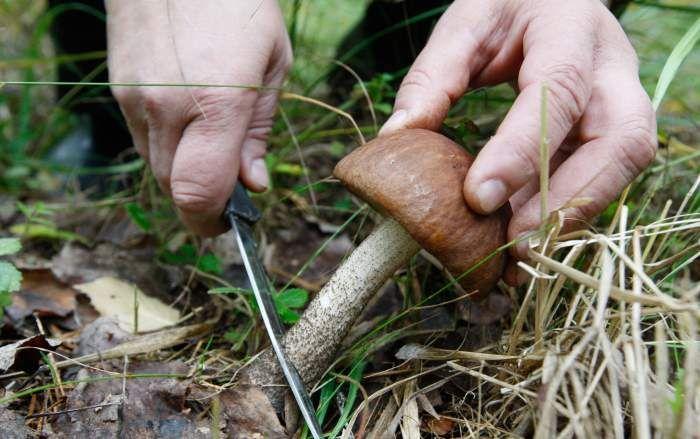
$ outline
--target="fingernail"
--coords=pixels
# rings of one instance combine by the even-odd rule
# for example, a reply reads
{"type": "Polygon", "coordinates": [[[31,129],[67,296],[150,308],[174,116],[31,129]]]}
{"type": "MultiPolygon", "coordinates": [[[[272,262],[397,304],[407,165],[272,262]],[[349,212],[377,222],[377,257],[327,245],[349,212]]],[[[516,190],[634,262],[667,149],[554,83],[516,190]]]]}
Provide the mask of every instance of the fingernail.
{"type": "Polygon", "coordinates": [[[380,130],[379,134],[385,134],[398,129],[403,128],[407,119],[408,115],[407,111],[402,109],[393,114],[387,121],[380,130]]]}
{"type": "Polygon", "coordinates": [[[483,212],[489,213],[494,211],[504,204],[507,198],[507,189],[505,185],[502,181],[495,179],[485,181],[479,185],[476,190],[475,193],[479,206],[483,212]]]}
{"type": "Polygon", "coordinates": [[[251,165],[251,179],[263,189],[261,190],[266,190],[269,186],[269,176],[266,165],[264,159],[260,158],[254,160],[251,165]]]}

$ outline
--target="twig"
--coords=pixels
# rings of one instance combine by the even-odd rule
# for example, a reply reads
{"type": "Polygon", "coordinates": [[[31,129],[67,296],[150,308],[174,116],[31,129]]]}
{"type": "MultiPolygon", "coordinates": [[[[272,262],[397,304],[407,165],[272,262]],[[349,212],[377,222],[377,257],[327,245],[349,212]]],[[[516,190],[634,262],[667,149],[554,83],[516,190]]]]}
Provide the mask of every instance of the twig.
{"type": "Polygon", "coordinates": [[[38,413],[26,416],[25,419],[32,419],[52,416],[64,414],[86,410],[103,408],[104,407],[115,405],[121,405],[123,401],[116,402],[104,403],[88,406],[78,408],[66,409],[54,412],[46,412],[38,413]]]}

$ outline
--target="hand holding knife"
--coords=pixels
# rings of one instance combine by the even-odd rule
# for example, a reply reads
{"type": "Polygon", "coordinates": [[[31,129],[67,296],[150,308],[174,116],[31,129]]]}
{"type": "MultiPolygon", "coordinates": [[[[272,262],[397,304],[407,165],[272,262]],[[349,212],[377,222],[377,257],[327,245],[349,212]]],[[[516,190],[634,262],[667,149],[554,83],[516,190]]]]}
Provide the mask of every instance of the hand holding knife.
{"type": "Polygon", "coordinates": [[[257,248],[254,238],[252,227],[260,218],[260,213],[253,204],[246,191],[241,184],[237,183],[233,193],[226,207],[225,216],[232,228],[245,268],[257,304],[274,352],[303,417],[314,439],[320,439],[322,435],[322,430],[316,418],[314,408],[307,390],[299,373],[293,364],[288,359],[281,342],[284,332],[284,328],[279,318],[273,298],[269,280],[262,264],[257,255],[257,248]]]}

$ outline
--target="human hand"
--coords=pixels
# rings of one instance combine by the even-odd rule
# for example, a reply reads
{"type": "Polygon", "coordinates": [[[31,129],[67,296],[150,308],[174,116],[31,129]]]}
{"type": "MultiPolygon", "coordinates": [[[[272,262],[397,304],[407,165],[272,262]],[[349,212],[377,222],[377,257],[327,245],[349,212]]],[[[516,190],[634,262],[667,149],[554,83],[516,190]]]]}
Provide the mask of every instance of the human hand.
{"type": "Polygon", "coordinates": [[[106,4],[108,19],[108,45],[110,80],[114,83],[146,83],[234,85],[263,86],[258,88],[123,86],[113,86],[112,90],[125,116],[137,150],[150,165],[161,188],[171,196],[184,223],[197,234],[209,236],[225,231],[220,215],[239,175],[244,185],[254,191],[264,191],[270,182],[263,157],[276,106],[278,91],[291,64],[292,54],[282,15],[276,1],[242,0],[219,2],[194,2],[187,0],[108,0],[106,4]]]}
{"type": "MultiPolygon", "coordinates": [[[[547,87],[547,122],[551,156],[548,201],[550,211],[565,207],[566,227],[575,227],[602,211],[654,158],[657,143],[655,116],[649,99],[639,82],[637,57],[618,22],[599,0],[544,0],[483,2],[478,0],[456,0],[439,20],[427,44],[404,79],[397,96],[393,115],[383,128],[382,133],[404,127],[419,127],[437,130],[452,104],[469,89],[516,80],[519,94],[499,129],[479,153],[466,178],[463,190],[466,201],[478,213],[491,213],[509,200],[514,213],[507,232],[510,240],[536,229],[540,223],[539,161],[541,90],[544,83],[547,87]],[[573,207],[568,203],[576,199],[588,200],[586,204],[573,207]]],[[[508,283],[516,283],[516,268],[512,265],[505,275],[508,283]]],[[[515,256],[523,258],[526,249],[521,245],[514,249],[515,256]]]]}

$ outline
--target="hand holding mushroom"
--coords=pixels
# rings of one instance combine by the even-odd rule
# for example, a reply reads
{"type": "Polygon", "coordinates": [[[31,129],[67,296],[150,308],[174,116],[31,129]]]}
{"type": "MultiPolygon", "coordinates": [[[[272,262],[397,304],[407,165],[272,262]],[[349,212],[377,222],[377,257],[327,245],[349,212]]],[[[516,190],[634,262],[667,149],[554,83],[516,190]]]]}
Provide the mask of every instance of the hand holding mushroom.
{"type": "MultiPolygon", "coordinates": [[[[653,160],[657,143],[654,113],[649,100],[639,81],[636,55],[618,22],[599,0],[540,0],[509,2],[488,2],[477,0],[456,0],[441,17],[428,42],[405,77],[396,99],[393,116],[384,127],[384,133],[407,127],[437,130],[454,102],[470,89],[511,81],[518,83],[519,95],[497,132],[480,152],[463,183],[465,198],[474,212],[491,213],[509,200],[514,213],[508,228],[509,241],[536,229],[540,222],[538,177],[539,163],[541,88],[547,84],[547,122],[551,154],[549,209],[560,209],[574,199],[588,199],[589,203],[565,210],[569,226],[580,226],[603,209],[653,160]]],[[[508,280],[515,283],[515,270],[509,270],[508,280]]]]}

